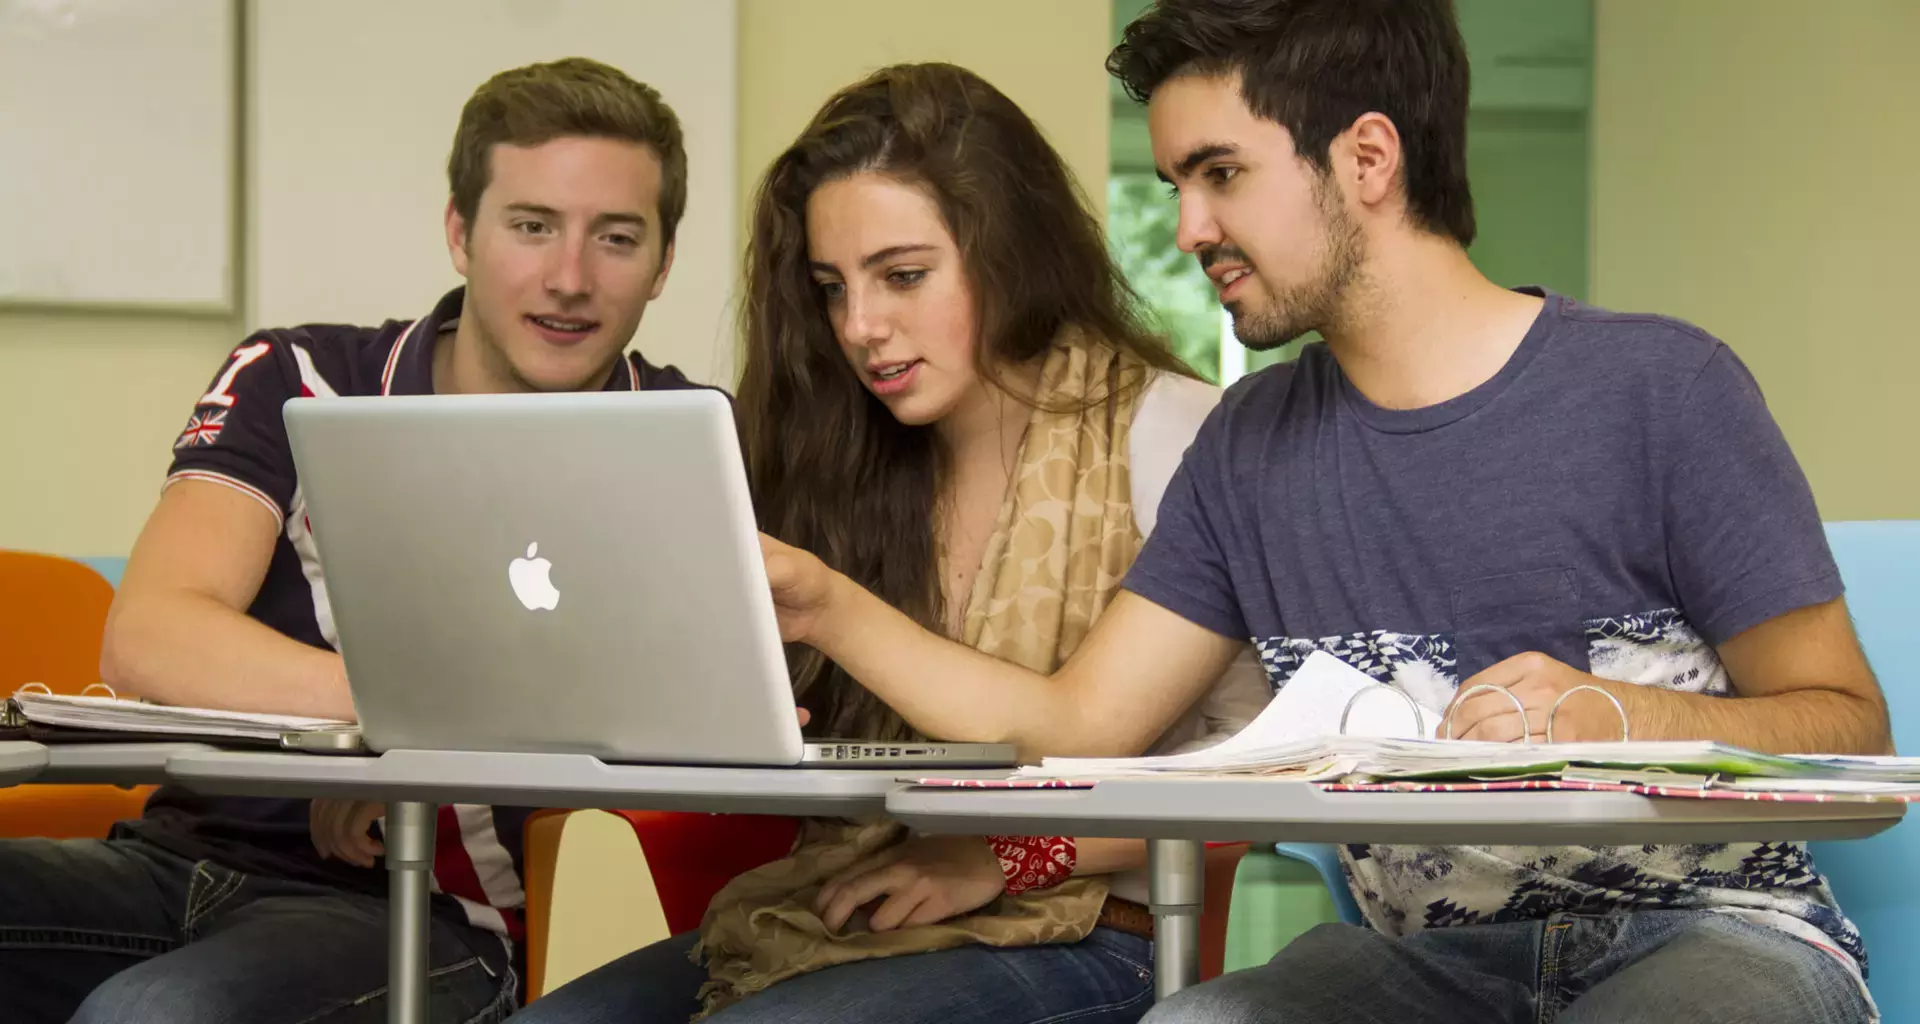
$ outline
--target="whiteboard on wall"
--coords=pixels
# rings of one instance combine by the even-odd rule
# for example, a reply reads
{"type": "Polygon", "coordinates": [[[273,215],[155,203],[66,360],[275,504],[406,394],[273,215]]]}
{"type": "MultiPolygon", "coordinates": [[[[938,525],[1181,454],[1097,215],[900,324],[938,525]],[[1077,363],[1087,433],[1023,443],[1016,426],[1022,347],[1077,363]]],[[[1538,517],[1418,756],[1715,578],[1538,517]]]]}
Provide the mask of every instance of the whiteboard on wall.
{"type": "Polygon", "coordinates": [[[0,303],[160,306],[222,311],[232,308],[236,69],[234,0],[0,0],[0,252],[0,303]]]}
{"type": "Polygon", "coordinates": [[[658,89],[682,121],[689,157],[689,203],[677,232],[675,262],[663,295],[648,307],[634,344],[651,362],[675,364],[697,380],[731,383],[732,290],[738,265],[735,243],[736,0],[329,0],[323,3],[254,2],[249,7],[252,40],[248,164],[253,197],[249,220],[250,326],[281,326],[315,322],[375,323],[424,315],[443,292],[459,283],[446,249],[442,222],[448,195],[446,163],[461,108],[475,88],[496,72],[538,61],[576,55],[601,60],[658,89]]]}

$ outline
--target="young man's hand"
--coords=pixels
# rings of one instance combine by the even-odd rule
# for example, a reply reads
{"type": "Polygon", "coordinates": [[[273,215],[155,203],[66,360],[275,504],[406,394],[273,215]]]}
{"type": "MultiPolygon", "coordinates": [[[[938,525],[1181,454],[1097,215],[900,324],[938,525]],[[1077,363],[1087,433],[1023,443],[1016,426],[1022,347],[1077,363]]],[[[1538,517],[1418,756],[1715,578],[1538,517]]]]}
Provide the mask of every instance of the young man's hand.
{"type": "MultiPolygon", "coordinates": [[[[1621,692],[1632,687],[1608,682],[1540,653],[1526,653],[1509,658],[1460,683],[1459,695],[1478,685],[1489,684],[1508,691],[1526,711],[1523,719],[1513,700],[1499,693],[1484,691],[1462,701],[1456,696],[1449,723],[1440,733],[1458,739],[1497,742],[1545,742],[1549,713],[1558,699],[1578,686],[1593,686],[1614,695],[1625,709],[1632,695],[1621,692]]],[[[1585,692],[1567,698],[1552,719],[1555,742],[1620,740],[1624,730],[1614,703],[1600,694],[1585,692]]]]}
{"type": "Polygon", "coordinates": [[[336,859],[367,868],[376,867],[376,859],[384,856],[384,845],[369,832],[373,824],[387,813],[386,803],[323,798],[312,800],[310,806],[310,830],[313,844],[324,859],[336,859]]]}
{"type": "MultiPolygon", "coordinates": [[[[1506,694],[1486,692],[1455,701],[1452,734],[1457,738],[1503,742],[1544,741],[1548,713],[1557,699],[1580,685],[1594,686],[1615,698],[1631,724],[1633,740],[1710,740],[1763,752],[1887,754],[1892,751],[1885,700],[1855,636],[1843,599],[1782,613],[1727,640],[1716,649],[1728,677],[1732,697],[1602,680],[1537,652],[1521,654],[1493,666],[1460,684],[1460,693],[1486,682],[1509,692],[1525,709],[1524,719],[1506,694]]],[[[1555,741],[1612,741],[1621,738],[1620,711],[1603,695],[1583,691],[1568,697],[1553,720],[1555,741]]]]}

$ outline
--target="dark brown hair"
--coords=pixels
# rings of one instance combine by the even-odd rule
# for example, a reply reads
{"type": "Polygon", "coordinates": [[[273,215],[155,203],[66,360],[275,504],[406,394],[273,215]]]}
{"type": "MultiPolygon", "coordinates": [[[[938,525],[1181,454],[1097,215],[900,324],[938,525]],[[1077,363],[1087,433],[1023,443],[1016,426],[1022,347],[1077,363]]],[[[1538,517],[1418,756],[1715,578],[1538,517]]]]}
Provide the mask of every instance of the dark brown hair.
{"type": "Polygon", "coordinates": [[[1470,245],[1477,233],[1466,164],[1469,64],[1451,0],[1160,0],[1129,25],[1106,66],[1136,101],[1145,103],[1160,85],[1179,74],[1239,75],[1241,96],[1256,115],[1283,125],[1291,135],[1297,154],[1323,173],[1330,169],[1329,144],[1364,114],[1377,111],[1392,121],[1402,140],[1404,185],[1409,220],[1425,231],[1470,245]]]}
{"type": "MultiPolygon", "coordinates": [[[[811,193],[826,183],[868,170],[927,189],[955,240],[973,297],[978,335],[976,362],[983,379],[999,380],[1006,369],[1041,357],[1069,327],[1086,343],[1112,345],[1166,371],[1189,372],[1137,319],[1135,300],[1105,247],[1102,232],[1060,157],[1019,107],[979,76],[953,65],[930,63],[887,67],[831,97],[793,144],[773,162],[757,192],[746,265],[745,354],[738,404],[747,468],[763,530],[809,551],[935,633],[945,631],[935,528],[944,462],[932,428],[903,425],[863,385],[839,348],[819,287],[809,273],[805,210],[811,193]]],[[[815,651],[798,647],[789,651],[797,695],[820,732],[861,738],[904,739],[911,731],[897,715],[815,651]]],[[[1090,404],[1114,399],[1110,393],[1086,397],[1090,404]]]]}
{"type": "Polygon", "coordinates": [[[491,156],[494,145],[535,146],[562,137],[599,137],[641,144],[652,149],[662,167],[658,212],[663,244],[672,242],[686,204],[687,162],[680,122],[656,90],[601,62],[575,57],[500,72],[479,87],[464,105],[447,165],[454,208],[470,225],[491,176],[491,156]]]}

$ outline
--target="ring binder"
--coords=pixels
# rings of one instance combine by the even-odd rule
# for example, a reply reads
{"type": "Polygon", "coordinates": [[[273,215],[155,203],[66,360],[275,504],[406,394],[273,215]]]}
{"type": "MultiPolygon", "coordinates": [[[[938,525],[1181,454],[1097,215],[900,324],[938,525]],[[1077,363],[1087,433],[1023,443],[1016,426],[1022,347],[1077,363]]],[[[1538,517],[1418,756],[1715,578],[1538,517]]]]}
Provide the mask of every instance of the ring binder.
{"type": "Polygon", "coordinates": [[[1554,718],[1562,703],[1573,694],[1584,690],[1598,693],[1607,698],[1613,705],[1620,718],[1621,728],[1620,742],[1630,742],[1630,727],[1627,714],[1618,698],[1607,690],[1591,684],[1583,684],[1566,690],[1554,702],[1549,711],[1546,728],[1546,742],[1550,744],[1554,742],[1553,733],[1554,718]]]}
{"type": "Polygon", "coordinates": [[[1394,686],[1377,685],[1358,690],[1349,697],[1343,709],[1339,724],[1339,734],[1343,736],[1347,735],[1348,723],[1353,707],[1361,697],[1375,690],[1385,690],[1394,694],[1406,702],[1413,714],[1416,735],[1424,732],[1424,722],[1420,706],[1405,692],[1394,686]]]}
{"type": "MultiPolygon", "coordinates": [[[[1493,684],[1483,683],[1474,686],[1458,694],[1453,704],[1448,709],[1442,723],[1445,727],[1445,738],[1450,741],[1454,739],[1453,730],[1453,713],[1469,697],[1482,690],[1489,690],[1500,693],[1508,697],[1520,715],[1524,726],[1526,715],[1525,705],[1510,690],[1493,684]]],[[[1531,745],[1531,734],[1523,734],[1522,745],[1531,745]]],[[[1549,737],[1551,723],[1549,719],[1549,737]]]]}

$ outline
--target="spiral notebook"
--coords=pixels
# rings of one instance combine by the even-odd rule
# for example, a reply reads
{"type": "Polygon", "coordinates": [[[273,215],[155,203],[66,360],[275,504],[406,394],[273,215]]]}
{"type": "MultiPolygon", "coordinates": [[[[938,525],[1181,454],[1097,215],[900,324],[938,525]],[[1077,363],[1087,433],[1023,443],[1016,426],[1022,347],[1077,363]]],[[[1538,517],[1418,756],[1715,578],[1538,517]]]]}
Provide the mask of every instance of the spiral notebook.
{"type": "Polygon", "coordinates": [[[1382,684],[1330,655],[1315,651],[1252,724],[1234,736],[1206,750],[1171,756],[1126,758],[1049,758],[1015,772],[1012,779],[1024,782],[1126,778],[1238,775],[1320,782],[1457,782],[1467,786],[1516,779],[1673,786],[1686,776],[1703,780],[1774,780],[1745,787],[1748,792],[1839,792],[1895,794],[1903,784],[1920,786],[1920,758],[1766,754],[1712,742],[1638,741],[1540,743],[1497,743],[1436,738],[1443,712],[1418,706],[1401,691],[1382,684]],[[1652,773],[1646,778],[1628,777],[1637,772],[1652,773]]]}
{"type": "Polygon", "coordinates": [[[281,747],[289,734],[332,732],[353,727],[351,723],[334,720],[152,704],[111,695],[62,695],[21,689],[7,703],[6,724],[39,742],[82,742],[168,739],[244,745],[281,747]]]}
{"type": "Polygon", "coordinates": [[[1045,758],[1040,765],[1019,768],[1016,777],[1031,778],[1160,776],[1170,774],[1279,774],[1302,778],[1325,777],[1370,748],[1371,738],[1389,736],[1430,739],[1439,727],[1439,713],[1416,704],[1400,690],[1383,685],[1331,655],[1314,651],[1260,714],[1241,731],[1211,747],[1179,754],[1125,758],[1045,758]]]}

